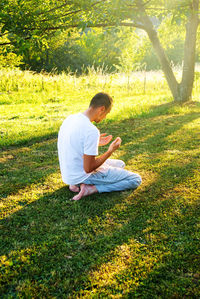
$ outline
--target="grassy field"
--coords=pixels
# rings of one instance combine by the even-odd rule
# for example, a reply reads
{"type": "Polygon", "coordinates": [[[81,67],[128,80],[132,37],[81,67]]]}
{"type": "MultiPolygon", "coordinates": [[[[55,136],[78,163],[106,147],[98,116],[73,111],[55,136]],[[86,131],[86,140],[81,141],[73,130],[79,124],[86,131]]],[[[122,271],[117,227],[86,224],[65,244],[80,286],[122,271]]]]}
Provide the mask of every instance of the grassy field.
{"type": "Polygon", "coordinates": [[[148,73],[145,81],[143,73],[133,74],[128,85],[126,75],[97,73],[92,71],[86,76],[34,74],[17,70],[1,71],[0,72],[0,201],[1,214],[0,233],[0,298],[200,298],[200,163],[200,118],[199,81],[195,82],[193,102],[180,106],[173,103],[162,73],[148,73]],[[135,191],[114,192],[109,194],[94,194],[77,202],[69,201],[73,194],[62,182],[59,170],[56,145],[59,126],[68,115],[86,109],[92,96],[103,89],[114,97],[115,104],[107,119],[97,126],[100,130],[122,138],[122,146],[112,157],[125,160],[127,169],[137,172],[142,176],[143,184],[135,191]]]}

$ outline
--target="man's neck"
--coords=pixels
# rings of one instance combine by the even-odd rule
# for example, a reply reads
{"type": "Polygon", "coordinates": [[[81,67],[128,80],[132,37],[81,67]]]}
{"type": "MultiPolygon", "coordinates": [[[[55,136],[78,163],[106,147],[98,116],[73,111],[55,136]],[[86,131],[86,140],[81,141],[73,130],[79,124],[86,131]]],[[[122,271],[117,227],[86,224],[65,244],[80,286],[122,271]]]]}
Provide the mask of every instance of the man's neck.
{"type": "Polygon", "coordinates": [[[91,122],[94,121],[95,117],[94,110],[91,108],[89,108],[82,113],[87,117],[88,117],[91,122]]]}

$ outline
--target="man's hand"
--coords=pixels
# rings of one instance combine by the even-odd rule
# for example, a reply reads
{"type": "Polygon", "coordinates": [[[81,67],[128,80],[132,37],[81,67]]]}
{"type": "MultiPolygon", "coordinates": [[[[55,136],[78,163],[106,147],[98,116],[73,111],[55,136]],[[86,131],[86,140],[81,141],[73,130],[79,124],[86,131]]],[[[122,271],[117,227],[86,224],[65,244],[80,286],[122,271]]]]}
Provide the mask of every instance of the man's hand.
{"type": "Polygon", "coordinates": [[[104,133],[100,135],[99,146],[103,146],[108,144],[112,139],[112,135],[110,135],[106,136],[107,133],[104,133]]]}
{"type": "Polygon", "coordinates": [[[122,141],[120,137],[117,137],[110,145],[108,151],[112,152],[112,153],[117,149],[120,147],[121,143],[121,141],[122,141]]]}

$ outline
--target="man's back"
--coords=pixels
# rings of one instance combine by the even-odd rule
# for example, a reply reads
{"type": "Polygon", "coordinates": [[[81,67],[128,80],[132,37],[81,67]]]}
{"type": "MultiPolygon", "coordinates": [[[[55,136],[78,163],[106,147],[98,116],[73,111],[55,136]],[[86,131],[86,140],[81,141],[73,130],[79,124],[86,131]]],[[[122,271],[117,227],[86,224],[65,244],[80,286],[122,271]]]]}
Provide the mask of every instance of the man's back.
{"type": "Polygon", "coordinates": [[[67,184],[75,185],[80,183],[87,178],[91,175],[85,172],[83,166],[83,156],[84,154],[97,156],[98,154],[99,130],[91,123],[87,116],[81,113],[70,115],[70,116],[66,118],[60,128],[58,136],[58,153],[61,172],[63,181],[67,184]]]}

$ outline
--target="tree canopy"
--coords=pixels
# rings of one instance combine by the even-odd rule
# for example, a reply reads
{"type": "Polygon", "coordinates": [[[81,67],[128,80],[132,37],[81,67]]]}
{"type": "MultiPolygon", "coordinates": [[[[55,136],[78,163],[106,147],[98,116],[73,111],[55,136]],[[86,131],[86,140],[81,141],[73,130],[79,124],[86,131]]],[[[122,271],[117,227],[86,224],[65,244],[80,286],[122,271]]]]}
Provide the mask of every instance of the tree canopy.
{"type": "Polygon", "coordinates": [[[88,27],[107,27],[114,26],[115,28],[119,26],[128,26],[146,29],[144,18],[147,13],[155,26],[164,18],[173,15],[173,21],[176,22],[186,21],[192,2],[189,0],[160,0],[141,1],[135,0],[102,0],[96,1],[92,0],[70,1],[61,1],[37,0],[3,0],[0,4],[0,23],[1,29],[0,38],[6,35],[9,41],[0,43],[4,45],[11,43],[19,43],[23,44],[26,40],[33,39],[39,37],[44,37],[51,32],[59,29],[76,28],[80,28],[84,30],[88,27]]]}

